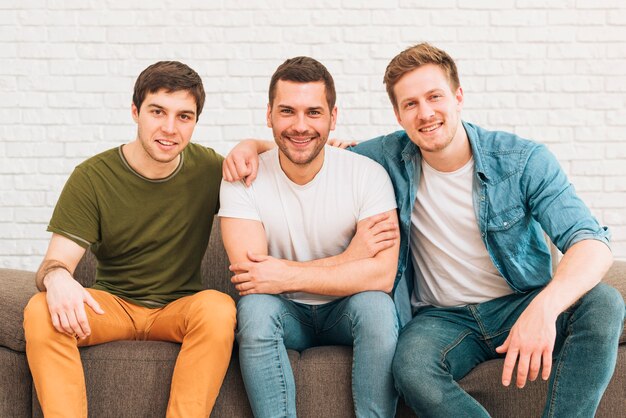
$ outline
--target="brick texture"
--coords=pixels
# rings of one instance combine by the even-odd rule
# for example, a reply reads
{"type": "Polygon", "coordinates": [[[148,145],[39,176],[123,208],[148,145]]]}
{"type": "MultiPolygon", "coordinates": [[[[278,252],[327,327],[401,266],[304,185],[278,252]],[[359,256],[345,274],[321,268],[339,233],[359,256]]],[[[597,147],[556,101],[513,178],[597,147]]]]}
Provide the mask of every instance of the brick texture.
{"type": "Polygon", "coordinates": [[[293,3],[282,0],[243,1],[157,0],[150,2],[111,0],[103,2],[70,0],[0,0],[0,267],[35,269],[43,256],[50,235],[44,230],[63,184],[75,165],[90,155],[133,139],[136,131],[130,116],[131,91],[136,75],[156,60],[174,59],[186,62],[201,74],[209,97],[193,139],[225,154],[241,137],[271,137],[264,123],[267,87],[271,73],[286,57],[308,54],[325,63],[335,77],[338,93],[339,119],[335,137],[362,140],[398,129],[382,83],[383,69],[394,55],[411,44],[426,40],[447,50],[457,60],[466,101],[463,117],[490,129],[508,130],[546,144],[555,154],[595,216],[613,229],[613,248],[616,258],[626,259],[626,9],[626,2],[619,0],[586,1],[486,0],[467,2],[459,0],[342,0],[293,3]]]}

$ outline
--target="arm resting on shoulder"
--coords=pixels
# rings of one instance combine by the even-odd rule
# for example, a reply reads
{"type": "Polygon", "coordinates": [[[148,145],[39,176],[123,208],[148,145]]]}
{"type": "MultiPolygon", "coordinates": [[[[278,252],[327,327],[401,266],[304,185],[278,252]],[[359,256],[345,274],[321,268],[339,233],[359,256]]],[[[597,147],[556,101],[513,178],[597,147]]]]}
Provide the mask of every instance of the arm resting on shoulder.
{"type": "Polygon", "coordinates": [[[240,142],[230,151],[224,160],[222,170],[223,179],[229,182],[233,182],[245,179],[245,186],[250,186],[256,177],[258,168],[258,155],[275,147],[275,142],[257,139],[248,139],[240,142]]]}

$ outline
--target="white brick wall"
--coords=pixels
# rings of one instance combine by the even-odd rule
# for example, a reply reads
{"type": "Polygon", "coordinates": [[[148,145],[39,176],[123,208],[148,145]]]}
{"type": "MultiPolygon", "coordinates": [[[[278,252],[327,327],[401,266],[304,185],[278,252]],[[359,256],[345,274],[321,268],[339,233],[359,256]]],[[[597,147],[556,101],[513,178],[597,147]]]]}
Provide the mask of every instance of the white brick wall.
{"type": "Polygon", "coordinates": [[[134,138],[135,128],[130,117],[131,90],[137,74],[156,60],[175,59],[188,63],[203,76],[208,97],[194,140],[226,153],[239,138],[250,136],[270,137],[264,123],[266,91],[271,73],[287,56],[310,55],[322,61],[335,76],[338,92],[339,120],[336,137],[365,139],[398,129],[382,84],[382,75],[388,61],[405,46],[427,40],[447,50],[457,60],[466,97],[464,118],[492,129],[509,130],[547,144],[553,150],[593,213],[613,229],[613,247],[616,257],[626,259],[626,71],[626,3],[622,0],[436,0],[319,0],[307,6],[283,0],[236,1],[184,0],[107,0],[0,0],[0,267],[35,269],[43,256],[50,235],[44,231],[61,188],[74,166],[90,155],[134,138]]]}

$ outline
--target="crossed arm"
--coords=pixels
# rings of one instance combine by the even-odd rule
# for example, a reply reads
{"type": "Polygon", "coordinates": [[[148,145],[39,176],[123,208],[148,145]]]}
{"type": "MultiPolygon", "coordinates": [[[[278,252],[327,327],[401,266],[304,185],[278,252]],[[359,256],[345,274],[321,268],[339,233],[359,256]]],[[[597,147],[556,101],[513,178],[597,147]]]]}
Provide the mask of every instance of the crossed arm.
{"type": "Polygon", "coordinates": [[[258,221],[233,218],[221,218],[221,225],[223,241],[231,263],[230,269],[234,274],[231,280],[241,295],[260,293],[275,294],[297,292],[305,292],[323,295],[346,296],[364,291],[373,290],[388,292],[392,290],[397,267],[399,243],[396,211],[392,210],[360,221],[357,225],[357,231],[350,244],[344,252],[336,256],[305,262],[300,262],[278,259],[267,255],[267,241],[262,223],[258,221]]]}
{"type": "Polygon", "coordinates": [[[104,312],[99,305],[80,283],[75,280],[72,275],[84,253],[85,249],[66,237],[58,234],[53,234],[43,261],[37,273],[37,283],[39,290],[46,290],[46,298],[53,326],[59,332],[85,339],[91,332],[84,305],[86,304],[98,314],[103,314],[104,312]]]}

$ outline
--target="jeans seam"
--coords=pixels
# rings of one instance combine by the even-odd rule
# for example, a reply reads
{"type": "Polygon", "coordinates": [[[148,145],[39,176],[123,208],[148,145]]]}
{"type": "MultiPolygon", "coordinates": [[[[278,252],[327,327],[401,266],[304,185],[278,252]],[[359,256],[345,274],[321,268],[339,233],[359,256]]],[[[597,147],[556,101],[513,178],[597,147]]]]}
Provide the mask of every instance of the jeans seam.
{"type": "MultiPolygon", "coordinates": [[[[353,323],[354,325],[354,320],[349,313],[344,312],[333,325],[333,326],[339,323],[342,318],[345,317],[350,321],[350,331],[353,343],[353,351],[354,349],[354,343],[355,337],[353,323]]],[[[359,417],[355,395],[355,391],[352,383],[351,385],[352,399],[355,411],[355,417],[359,417]]],[[[353,357],[351,364],[351,382],[354,382],[354,352],[353,357]]]]}
{"type": "MultiPolygon", "coordinates": [[[[280,328],[282,328],[282,324],[284,323],[284,317],[288,315],[294,317],[288,311],[280,315],[280,325],[276,327],[274,334],[274,348],[277,362],[279,370],[279,374],[281,381],[282,404],[282,412],[284,417],[287,417],[287,402],[288,404],[287,395],[286,380],[285,371],[281,362],[280,357],[280,338],[278,337],[280,328]]],[[[282,343],[284,347],[284,339],[282,343]]],[[[299,322],[298,318],[295,319],[299,322]]]]}
{"type": "Polygon", "coordinates": [[[454,348],[460,344],[464,339],[472,333],[472,330],[468,330],[463,333],[454,341],[443,350],[441,355],[440,360],[445,370],[449,373],[450,373],[450,371],[447,366],[445,362],[446,357],[449,352],[454,348]]]}
{"type": "MultiPolygon", "coordinates": [[[[451,344],[444,349],[440,358],[441,363],[444,370],[452,377],[452,374],[447,365],[445,360],[448,353],[457,346],[468,336],[472,334],[472,330],[468,330],[463,333],[451,344]]],[[[482,408],[484,408],[473,396],[469,396],[470,400],[482,408]]],[[[454,383],[458,386],[460,386],[457,381],[453,379],[454,383]]],[[[465,389],[460,388],[463,390],[465,389]]]]}
{"type": "Polygon", "coordinates": [[[558,357],[558,363],[556,368],[554,371],[554,377],[552,385],[551,397],[548,401],[548,406],[547,417],[554,417],[554,407],[556,400],[558,390],[559,382],[560,375],[563,367],[563,363],[562,359],[565,355],[570,345],[571,325],[569,325],[567,331],[568,335],[564,341],[558,357]]]}

